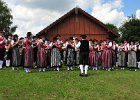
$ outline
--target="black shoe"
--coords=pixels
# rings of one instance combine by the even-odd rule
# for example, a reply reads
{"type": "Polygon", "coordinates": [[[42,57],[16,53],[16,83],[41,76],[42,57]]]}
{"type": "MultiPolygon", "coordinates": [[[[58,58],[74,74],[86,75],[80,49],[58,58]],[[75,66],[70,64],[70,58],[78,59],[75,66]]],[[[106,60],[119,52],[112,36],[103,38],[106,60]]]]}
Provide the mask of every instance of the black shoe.
{"type": "Polygon", "coordinates": [[[79,76],[83,77],[85,75],[81,74],[79,76]]]}

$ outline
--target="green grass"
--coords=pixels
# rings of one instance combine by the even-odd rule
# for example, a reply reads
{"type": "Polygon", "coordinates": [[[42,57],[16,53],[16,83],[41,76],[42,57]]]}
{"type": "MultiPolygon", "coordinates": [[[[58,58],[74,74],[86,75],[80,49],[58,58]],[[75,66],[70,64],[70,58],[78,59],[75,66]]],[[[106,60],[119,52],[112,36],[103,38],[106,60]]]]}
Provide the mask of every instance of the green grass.
{"type": "Polygon", "coordinates": [[[90,75],[87,77],[80,77],[79,75],[79,71],[77,68],[76,71],[69,71],[71,72],[66,71],[66,68],[63,68],[62,71],[58,72],[54,71],[41,72],[37,72],[37,70],[35,70],[31,73],[27,74],[22,70],[16,71],[12,71],[9,67],[8,69],[0,70],[0,100],[139,100],[140,98],[140,71],[136,72],[127,70],[123,71],[119,70],[109,72],[101,70],[97,71],[94,71],[90,70],[89,73],[90,75]]]}

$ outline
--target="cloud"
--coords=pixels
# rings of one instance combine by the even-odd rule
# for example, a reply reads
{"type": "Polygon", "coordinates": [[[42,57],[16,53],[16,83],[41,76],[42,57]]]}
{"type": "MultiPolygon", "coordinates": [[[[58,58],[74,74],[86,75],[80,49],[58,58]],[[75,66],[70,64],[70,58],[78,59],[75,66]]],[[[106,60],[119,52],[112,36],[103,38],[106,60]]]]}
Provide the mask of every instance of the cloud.
{"type": "Polygon", "coordinates": [[[45,27],[52,23],[54,21],[62,15],[58,12],[52,12],[48,10],[38,9],[34,9],[34,10],[32,9],[20,6],[16,6],[18,7],[15,7],[15,12],[12,14],[15,16],[15,20],[14,18],[16,24],[18,24],[18,30],[22,30],[23,32],[24,33],[19,33],[20,35],[25,36],[25,34],[28,32],[26,31],[30,31],[34,34],[38,33],[41,30],[45,27]]]}
{"type": "Polygon", "coordinates": [[[35,8],[46,9],[51,11],[55,11],[64,12],[68,10],[70,9],[68,8],[70,8],[76,3],[74,1],[76,0],[21,0],[20,3],[21,4],[28,8],[30,8],[37,9],[35,8]]]}
{"type": "Polygon", "coordinates": [[[140,9],[136,10],[136,18],[139,18],[140,20],[140,9]]]}
{"type": "Polygon", "coordinates": [[[113,0],[115,1],[110,2],[112,1],[105,3],[101,3],[103,2],[98,3],[98,5],[93,6],[93,8],[92,15],[104,23],[110,23],[114,24],[119,27],[124,20],[126,19],[125,15],[123,11],[121,11],[122,6],[123,8],[122,0],[113,0]]]}
{"type": "Polygon", "coordinates": [[[26,34],[29,30],[30,31],[35,35],[36,34],[50,24],[62,16],[70,10],[75,7],[78,6],[84,10],[85,10],[89,8],[93,9],[91,11],[93,16],[105,23],[112,23],[118,26],[122,23],[121,22],[125,19],[125,16],[121,9],[123,6],[122,0],[112,0],[107,2],[103,2],[103,0],[13,0],[5,0],[5,1],[12,10],[13,19],[14,25],[17,25],[18,27],[16,33],[17,34],[20,36],[26,36],[26,34]]]}
{"type": "Polygon", "coordinates": [[[16,33],[17,34],[20,36],[21,36],[25,37],[27,32],[30,31],[35,35],[36,34],[41,30],[50,24],[54,21],[58,19],[58,18],[62,16],[63,13],[62,13],[58,11],[53,10],[55,11],[53,11],[49,9],[43,9],[39,7],[34,8],[32,7],[27,7],[27,6],[22,4],[18,4],[18,2],[17,1],[13,2],[10,2],[10,0],[7,0],[8,4],[8,5],[12,10],[12,14],[14,19],[13,20],[14,24],[18,26],[16,33]]]}
{"type": "Polygon", "coordinates": [[[58,11],[64,13],[62,12],[66,12],[75,7],[78,6],[84,9],[85,9],[91,5],[91,4],[95,4],[100,0],[20,0],[20,4],[21,4],[29,8],[33,8],[37,9],[35,8],[47,9],[53,11],[58,11]]]}
{"type": "Polygon", "coordinates": [[[30,31],[35,35],[37,33],[56,20],[73,8],[77,5],[83,9],[85,9],[89,6],[89,2],[92,0],[13,0],[15,1],[9,0],[5,0],[8,5],[12,10],[12,14],[14,19],[13,20],[14,24],[18,26],[16,33],[17,34],[20,36],[21,36],[25,37],[27,32],[30,31]]]}

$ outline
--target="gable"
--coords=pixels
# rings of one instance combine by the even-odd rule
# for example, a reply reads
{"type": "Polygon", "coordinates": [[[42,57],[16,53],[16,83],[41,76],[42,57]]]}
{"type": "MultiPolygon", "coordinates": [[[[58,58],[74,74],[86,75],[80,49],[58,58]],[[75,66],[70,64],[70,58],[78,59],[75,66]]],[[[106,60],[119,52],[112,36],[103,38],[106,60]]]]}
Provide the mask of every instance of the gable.
{"type": "Polygon", "coordinates": [[[105,25],[101,22],[92,16],[81,9],[79,8],[75,8],[73,9],[69,12],[60,18],[38,33],[37,36],[43,35],[44,34],[48,34],[50,30],[54,30],[51,28],[55,28],[53,29],[57,30],[57,33],[63,33],[65,32],[66,34],[66,30],[69,31],[69,34],[80,34],[84,32],[85,33],[99,34],[103,34],[103,31],[109,32],[118,38],[119,34],[115,33],[106,27],[106,25],[105,25]],[[97,33],[96,29],[97,30],[99,31],[97,33]],[[101,32],[99,32],[100,29],[101,32]]]}

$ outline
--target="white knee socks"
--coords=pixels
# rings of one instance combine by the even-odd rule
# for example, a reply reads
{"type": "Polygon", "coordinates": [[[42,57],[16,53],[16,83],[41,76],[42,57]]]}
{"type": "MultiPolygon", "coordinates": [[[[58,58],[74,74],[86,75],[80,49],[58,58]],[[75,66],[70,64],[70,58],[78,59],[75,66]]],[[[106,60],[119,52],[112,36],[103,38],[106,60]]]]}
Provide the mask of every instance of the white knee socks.
{"type": "Polygon", "coordinates": [[[81,73],[82,75],[83,73],[83,65],[79,65],[81,73]]]}
{"type": "Polygon", "coordinates": [[[140,68],[140,62],[138,62],[138,68],[140,68]]]}
{"type": "Polygon", "coordinates": [[[0,69],[2,69],[3,62],[4,61],[0,60],[0,69]]]}
{"type": "Polygon", "coordinates": [[[85,74],[87,74],[88,69],[88,65],[85,65],[85,74]]]}
{"type": "Polygon", "coordinates": [[[85,73],[83,72],[84,70],[86,75],[88,70],[88,65],[85,65],[85,69],[83,65],[79,65],[81,73],[81,74],[85,73]]]}
{"type": "Polygon", "coordinates": [[[6,60],[6,67],[9,67],[10,65],[10,60],[6,60]]]}
{"type": "Polygon", "coordinates": [[[60,68],[58,67],[56,68],[59,73],[60,69],[60,68]]]}

